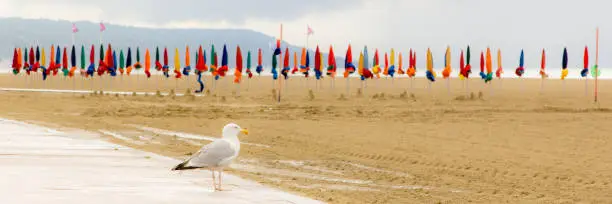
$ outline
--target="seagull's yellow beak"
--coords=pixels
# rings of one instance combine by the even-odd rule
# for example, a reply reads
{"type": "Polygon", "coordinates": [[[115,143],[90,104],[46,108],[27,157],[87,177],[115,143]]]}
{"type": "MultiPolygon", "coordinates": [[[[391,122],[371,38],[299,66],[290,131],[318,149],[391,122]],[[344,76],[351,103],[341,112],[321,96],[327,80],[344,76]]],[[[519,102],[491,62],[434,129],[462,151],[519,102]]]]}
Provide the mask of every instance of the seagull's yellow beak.
{"type": "Polygon", "coordinates": [[[239,131],[245,135],[248,135],[249,133],[250,132],[246,129],[241,129],[241,131],[239,131]]]}

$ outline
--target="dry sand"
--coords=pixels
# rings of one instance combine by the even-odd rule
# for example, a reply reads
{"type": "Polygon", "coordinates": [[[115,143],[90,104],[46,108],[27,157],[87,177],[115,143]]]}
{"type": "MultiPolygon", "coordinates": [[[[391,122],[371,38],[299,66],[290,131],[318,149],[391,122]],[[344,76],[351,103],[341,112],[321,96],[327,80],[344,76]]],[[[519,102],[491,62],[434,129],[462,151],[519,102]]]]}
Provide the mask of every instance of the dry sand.
{"type": "MultiPolygon", "coordinates": [[[[601,93],[599,104],[593,103],[591,79],[587,96],[584,91],[584,80],[546,80],[541,91],[541,79],[512,79],[496,80],[488,86],[478,79],[469,80],[470,91],[466,93],[461,80],[453,79],[447,91],[446,81],[441,80],[429,86],[425,80],[418,79],[411,83],[409,79],[382,79],[369,81],[366,88],[358,94],[361,82],[353,78],[347,95],[344,79],[337,79],[333,89],[329,77],[322,81],[319,89],[315,88],[315,81],[294,77],[283,88],[282,103],[273,100],[271,79],[263,77],[244,81],[239,92],[231,77],[217,82],[216,89],[206,96],[163,97],[151,96],[0,92],[0,117],[36,122],[47,126],[83,129],[94,132],[104,132],[109,141],[177,158],[184,158],[209,141],[184,138],[173,131],[205,136],[218,135],[224,123],[235,122],[250,129],[251,134],[240,139],[256,145],[244,145],[239,160],[230,171],[235,174],[286,190],[331,203],[465,203],[608,203],[612,202],[612,133],[612,81],[600,81],[601,93]]],[[[177,94],[196,89],[195,76],[181,80],[156,78],[147,80],[142,76],[88,81],[77,77],[75,81],[59,78],[42,83],[38,76],[29,78],[0,75],[0,87],[64,89],[98,89],[103,86],[118,91],[150,91],[175,89],[177,94]]]]}

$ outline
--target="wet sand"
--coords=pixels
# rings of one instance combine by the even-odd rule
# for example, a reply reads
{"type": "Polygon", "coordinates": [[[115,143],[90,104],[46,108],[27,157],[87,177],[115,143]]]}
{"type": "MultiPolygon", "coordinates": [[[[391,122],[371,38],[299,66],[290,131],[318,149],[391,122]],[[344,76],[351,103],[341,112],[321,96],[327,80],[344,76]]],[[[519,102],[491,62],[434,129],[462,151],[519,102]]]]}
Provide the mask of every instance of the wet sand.
{"type": "MultiPolygon", "coordinates": [[[[112,142],[180,159],[187,157],[209,141],[188,136],[217,136],[225,123],[234,122],[248,128],[252,134],[240,139],[252,145],[243,145],[239,161],[229,170],[234,174],[285,190],[330,203],[433,203],[437,202],[516,203],[550,202],[555,203],[611,203],[612,162],[609,156],[612,152],[612,100],[611,81],[600,81],[600,103],[594,103],[592,94],[593,80],[589,80],[589,93],[585,94],[585,81],[547,79],[543,85],[540,79],[502,79],[487,85],[479,79],[469,79],[469,91],[462,80],[452,79],[448,90],[444,79],[431,85],[423,79],[410,80],[406,78],[372,80],[360,91],[361,81],[352,78],[347,92],[345,79],[337,78],[332,89],[332,80],[325,78],[316,89],[314,78],[294,77],[282,87],[282,103],[275,102],[271,78],[263,77],[244,81],[238,90],[231,77],[217,81],[214,89],[207,76],[208,94],[195,96],[113,95],[60,93],[0,92],[0,117],[28,121],[56,128],[76,128],[99,133],[112,142]]],[[[196,88],[195,77],[180,80],[157,77],[147,80],[143,76],[93,80],[53,78],[43,84],[39,79],[1,75],[0,87],[95,90],[105,87],[104,91],[151,92],[156,91],[182,93],[196,88]]]]}

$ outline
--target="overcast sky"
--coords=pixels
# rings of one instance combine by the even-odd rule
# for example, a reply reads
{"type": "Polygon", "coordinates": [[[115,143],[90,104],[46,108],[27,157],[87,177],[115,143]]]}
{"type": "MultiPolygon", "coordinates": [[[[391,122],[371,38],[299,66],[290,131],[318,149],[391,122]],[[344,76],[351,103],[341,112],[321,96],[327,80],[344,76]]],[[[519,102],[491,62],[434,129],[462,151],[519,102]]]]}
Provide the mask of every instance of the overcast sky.
{"type": "MultiPolygon", "coordinates": [[[[314,29],[315,35],[310,38],[310,47],[318,43],[326,47],[331,43],[343,51],[349,42],[359,49],[366,44],[371,48],[387,50],[393,47],[402,52],[408,52],[409,47],[421,50],[431,47],[435,54],[441,55],[448,44],[457,53],[469,43],[477,51],[488,46],[494,49],[501,48],[506,62],[514,65],[522,48],[526,51],[527,63],[537,66],[542,48],[547,48],[551,66],[560,63],[562,48],[566,45],[570,52],[570,65],[577,66],[581,63],[582,51],[585,45],[594,46],[595,27],[600,26],[602,34],[600,53],[605,56],[612,42],[604,36],[612,36],[612,12],[608,12],[612,5],[610,0],[256,0],[122,0],[1,0],[0,5],[0,17],[48,18],[75,21],[83,20],[135,26],[174,28],[248,28],[278,37],[280,23],[284,24],[284,40],[297,45],[304,45],[307,23],[314,29]]],[[[602,66],[612,64],[612,60],[602,57],[602,66]]]]}

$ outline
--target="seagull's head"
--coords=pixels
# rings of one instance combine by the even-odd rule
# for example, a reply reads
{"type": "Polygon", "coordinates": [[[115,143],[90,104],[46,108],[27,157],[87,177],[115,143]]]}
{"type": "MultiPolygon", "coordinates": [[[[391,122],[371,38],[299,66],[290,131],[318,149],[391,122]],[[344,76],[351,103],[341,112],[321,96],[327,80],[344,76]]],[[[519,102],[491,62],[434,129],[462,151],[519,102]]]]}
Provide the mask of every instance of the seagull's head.
{"type": "Polygon", "coordinates": [[[242,128],[236,124],[232,123],[228,123],[230,124],[225,125],[222,133],[223,137],[236,137],[241,133],[248,135],[248,130],[242,128]]]}

